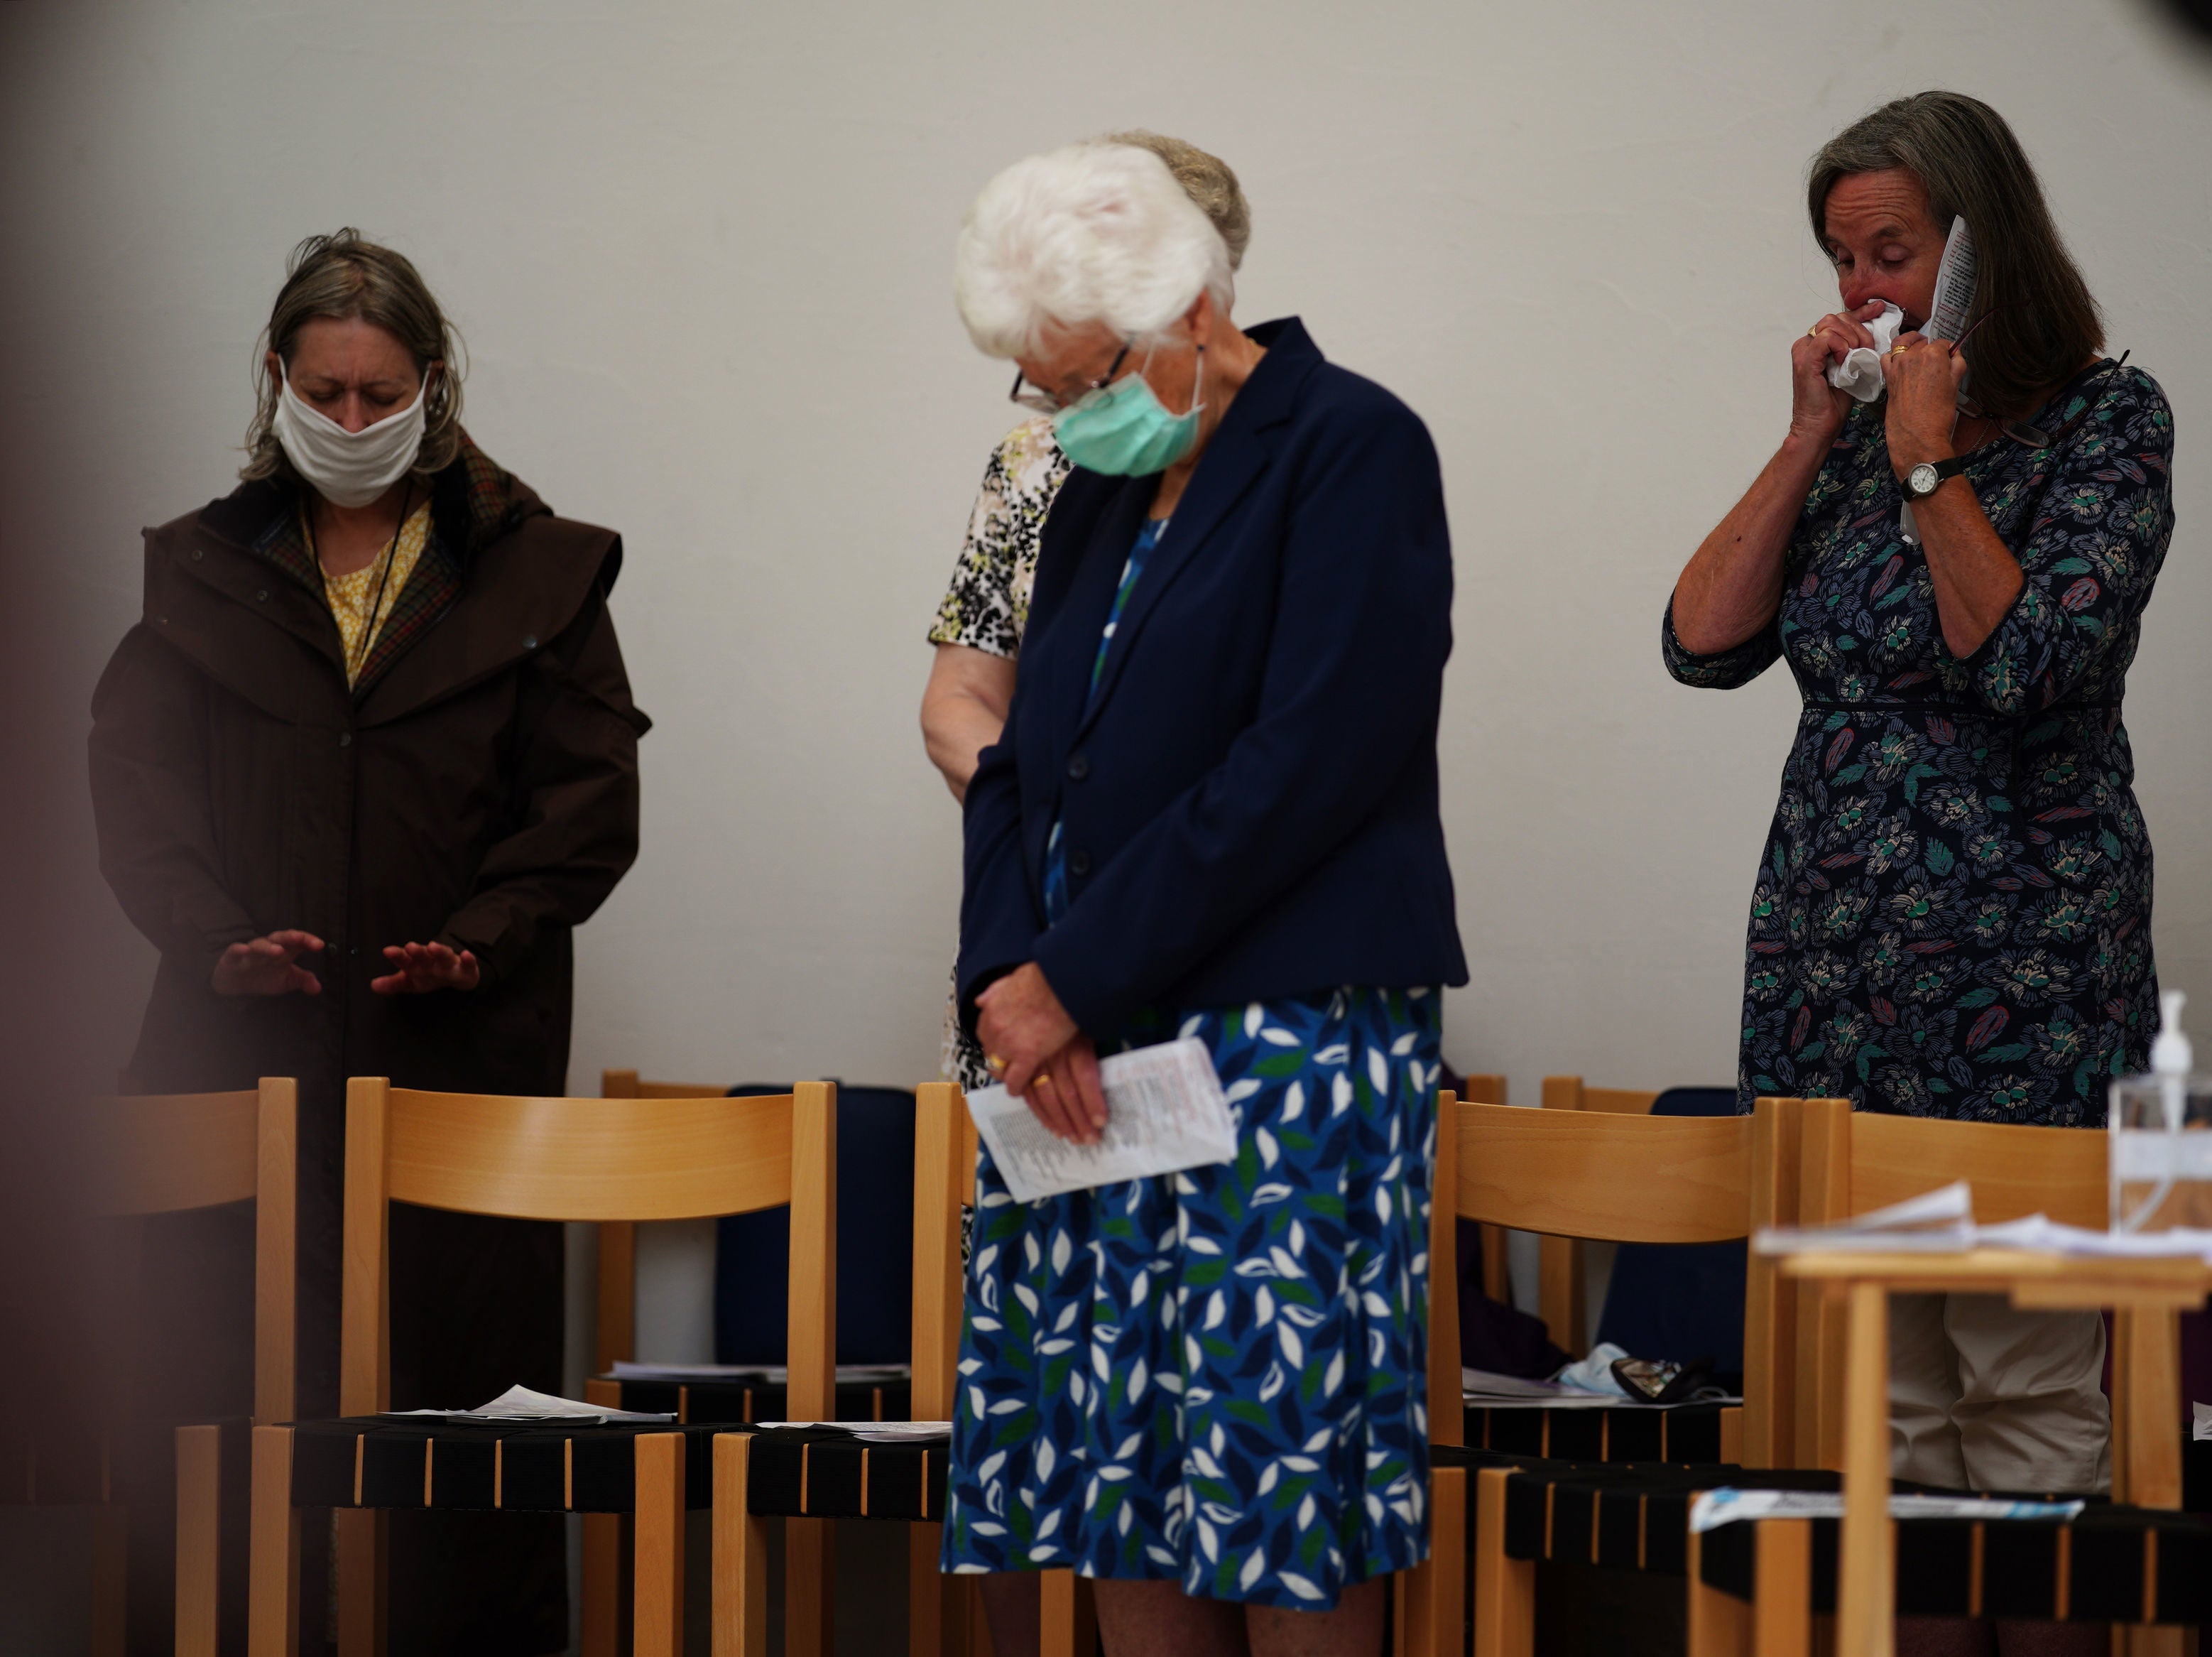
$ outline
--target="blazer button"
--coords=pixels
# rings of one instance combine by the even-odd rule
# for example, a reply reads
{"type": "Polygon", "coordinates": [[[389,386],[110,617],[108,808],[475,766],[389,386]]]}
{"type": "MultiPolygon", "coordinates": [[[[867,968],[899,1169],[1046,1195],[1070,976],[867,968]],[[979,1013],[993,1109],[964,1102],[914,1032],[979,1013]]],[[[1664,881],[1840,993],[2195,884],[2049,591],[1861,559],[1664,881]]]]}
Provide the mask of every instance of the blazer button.
{"type": "Polygon", "coordinates": [[[351,732],[341,732],[337,739],[338,746],[344,747],[349,746],[353,739],[351,732]]]}
{"type": "Polygon", "coordinates": [[[258,602],[265,602],[270,596],[268,589],[258,590],[255,596],[258,602]]]}
{"type": "Polygon", "coordinates": [[[1091,859],[1086,850],[1076,849],[1071,851],[1068,857],[1068,866],[1071,872],[1079,876],[1087,874],[1091,866],[1091,859]]]}
{"type": "Polygon", "coordinates": [[[534,635],[524,635],[521,643],[522,648],[526,650],[533,650],[538,648],[538,637],[534,635]]]}
{"type": "Polygon", "coordinates": [[[204,557],[203,549],[196,546],[191,550],[191,555],[193,561],[202,561],[204,557]]]}
{"type": "Polygon", "coordinates": [[[1087,777],[1091,770],[1087,758],[1079,752],[1069,758],[1066,769],[1067,777],[1072,780],[1080,782],[1087,777]]]}

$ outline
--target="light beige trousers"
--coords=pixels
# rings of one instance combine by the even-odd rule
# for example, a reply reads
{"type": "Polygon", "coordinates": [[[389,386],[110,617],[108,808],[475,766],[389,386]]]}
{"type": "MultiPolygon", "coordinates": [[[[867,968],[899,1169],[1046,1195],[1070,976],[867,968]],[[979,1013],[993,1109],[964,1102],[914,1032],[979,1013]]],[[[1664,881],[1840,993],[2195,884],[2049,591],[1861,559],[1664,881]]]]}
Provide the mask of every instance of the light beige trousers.
{"type": "Polygon", "coordinates": [[[1997,1295],[1899,1295],[1890,1300],[1893,1472],[1896,1477],[1953,1489],[2015,1492],[2093,1493],[2109,1490],[2110,1416],[2100,1381],[2106,1347],[2102,1318],[2094,1313],[2023,1313],[1997,1295]]]}

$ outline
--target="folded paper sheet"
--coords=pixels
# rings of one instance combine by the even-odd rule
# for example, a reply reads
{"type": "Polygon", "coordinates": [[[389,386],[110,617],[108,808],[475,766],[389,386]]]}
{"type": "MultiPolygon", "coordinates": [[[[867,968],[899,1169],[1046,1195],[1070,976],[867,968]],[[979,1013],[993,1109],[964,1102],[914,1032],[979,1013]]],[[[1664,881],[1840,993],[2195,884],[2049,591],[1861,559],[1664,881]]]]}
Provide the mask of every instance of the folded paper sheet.
{"type": "Polygon", "coordinates": [[[628,1411],[538,1392],[517,1385],[489,1403],[471,1410],[422,1410],[383,1412],[386,1416],[406,1419],[438,1419],[458,1422],[544,1425],[597,1425],[614,1422],[654,1422],[676,1421],[675,1413],[628,1411]]]}
{"type": "Polygon", "coordinates": [[[996,1086],[969,1094],[967,1101],[985,1147],[1013,1199],[1026,1203],[1052,1195],[1231,1161],[1237,1153],[1237,1129],[1204,1042],[1186,1039],[1108,1057],[1099,1065],[1109,1118],[1098,1143],[1085,1145],[1061,1139],[1043,1126],[1021,1099],[996,1086]]]}

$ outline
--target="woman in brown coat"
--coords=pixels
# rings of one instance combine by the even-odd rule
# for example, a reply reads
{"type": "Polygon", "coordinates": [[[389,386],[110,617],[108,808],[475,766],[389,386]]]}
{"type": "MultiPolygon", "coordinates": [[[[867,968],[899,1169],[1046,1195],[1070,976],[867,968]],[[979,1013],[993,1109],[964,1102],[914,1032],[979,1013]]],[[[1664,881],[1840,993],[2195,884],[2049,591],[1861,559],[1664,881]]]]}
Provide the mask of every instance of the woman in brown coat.
{"type": "MultiPolygon", "coordinates": [[[[349,230],[301,244],[275,307],[243,484],[228,496],[146,534],[144,608],[96,690],[90,764],[103,871],[131,920],[161,953],[129,1081],[147,1093],[246,1087],[269,1074],[298,1077],[301,1104],[300,1412],[335,1414],[343,1081],[364,1074],[428,1089],[555,1095],[566,1091],[574,929],[598,908],[636,854],[639,739],[649,722],[634,705],[606,600],[623,558],[615,533],[560,519],[462,430],[448,327],[410,263],[349,230]]],[[[399,1207],[391,1217],[392,1406],[473,1406],[517,1382],[558,1391],[562,1338],[560,1228],[399,1207]]],[[[514,1517],[435,1514],[393,1532],[394,1649],[546,1652],[566,1644],[556,1520],[541,1538],[514,1517]],[[516,1596],[475,1614],[482,1590],[460,1593],[420,1630],[406,1612],[470,1577],[516,1596]]]]}

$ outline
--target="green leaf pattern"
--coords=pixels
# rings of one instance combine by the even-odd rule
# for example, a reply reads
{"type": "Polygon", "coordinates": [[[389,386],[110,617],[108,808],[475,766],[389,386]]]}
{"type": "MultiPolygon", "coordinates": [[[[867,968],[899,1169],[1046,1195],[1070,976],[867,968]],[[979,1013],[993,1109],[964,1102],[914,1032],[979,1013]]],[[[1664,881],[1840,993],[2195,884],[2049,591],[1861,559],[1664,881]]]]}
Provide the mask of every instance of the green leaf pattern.
{"type": "Polygon", "coordinates": [[[1176,1581],[1194,1596],[1315,1610],[1333,1606],[1345,1587],[1417,1564],[1426,1553],[1425,1279],[1442,998],[1437,990],[1346,988],[1328,995],[1152,1020],[1140,1041],[1195,1035],[1208,1044],[1239,1129],[1232,1163],[1018,1204],[982,1155],[961,1353],[943,1568],[957,1573],[1071,1567],[1091,1577],[1176,1581]]]}

